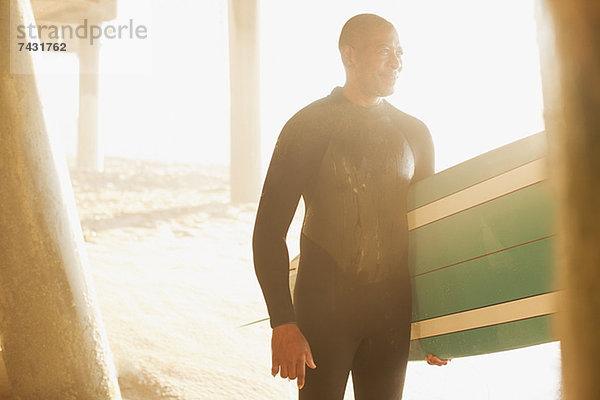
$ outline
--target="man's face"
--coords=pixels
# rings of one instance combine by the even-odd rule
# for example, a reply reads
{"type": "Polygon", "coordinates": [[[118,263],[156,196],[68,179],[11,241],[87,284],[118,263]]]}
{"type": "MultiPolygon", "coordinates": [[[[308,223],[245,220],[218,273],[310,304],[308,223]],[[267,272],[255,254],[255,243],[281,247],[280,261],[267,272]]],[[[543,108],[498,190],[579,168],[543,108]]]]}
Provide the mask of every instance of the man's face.
{"type": "Polygon", "coordinates": [[[355,78],[359,87],[364,94],[370,96],[383,97],[391,95],[394,91],[394,87],[398,74],[402,68],[402,51],[396,30],[390,26],[383,25],[372,29],[367,33],[354,50],[355,50],[355,78]]]}

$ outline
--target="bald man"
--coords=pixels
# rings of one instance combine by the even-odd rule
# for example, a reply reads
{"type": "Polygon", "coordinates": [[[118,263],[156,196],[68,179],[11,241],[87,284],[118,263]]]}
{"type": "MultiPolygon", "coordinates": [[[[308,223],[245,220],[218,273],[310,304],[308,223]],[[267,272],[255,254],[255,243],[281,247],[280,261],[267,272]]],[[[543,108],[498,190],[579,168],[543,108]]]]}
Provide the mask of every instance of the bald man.
{"type": "MultiPolygon", "coordinates": [[[[255,270],[267,304],[272,328],[272,374],[297,380],[300,400],[343,399],[348,376],[352,372],[356,400],[389,400],[402,398],[409,346],[411,311],[411,290],[407,261],[408,233],[406,214],[407,191],[410,184],[434,173],[433,144],[427,127],[419,120],[395,108],[383,99],[393,93],[397,77],[402,68],[402,52],[396,30],[390,22],[374,14],[360,14],[346,21],[339,39],[339,48],[346,73],[346,85],[334,89],[330,95],[307,106],[292,117],[284,127],[277,141],[264,184],[256,219],[253,240],[255,270]],[[301,249],[293,305],[288,284],[289,257],[285,240],[289,226],[302,195],[306,208],[300,243],[301,249]]],[[[430,355],[427,362],[440,365],[446,362],[430,355]]]]}

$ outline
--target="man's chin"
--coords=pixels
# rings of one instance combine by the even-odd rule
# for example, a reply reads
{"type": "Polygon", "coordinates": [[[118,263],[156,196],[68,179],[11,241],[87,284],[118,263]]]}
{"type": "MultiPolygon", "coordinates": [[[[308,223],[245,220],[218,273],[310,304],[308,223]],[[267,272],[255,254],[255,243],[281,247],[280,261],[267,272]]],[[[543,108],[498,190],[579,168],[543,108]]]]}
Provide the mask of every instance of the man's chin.
{"type": "Polygon", "coordinates": [[[386,97],[392,95],[394,92],[394,86],[386,86],[388,87],[383,87],[379,89],[378,94],[379,97],[386,97]]]}

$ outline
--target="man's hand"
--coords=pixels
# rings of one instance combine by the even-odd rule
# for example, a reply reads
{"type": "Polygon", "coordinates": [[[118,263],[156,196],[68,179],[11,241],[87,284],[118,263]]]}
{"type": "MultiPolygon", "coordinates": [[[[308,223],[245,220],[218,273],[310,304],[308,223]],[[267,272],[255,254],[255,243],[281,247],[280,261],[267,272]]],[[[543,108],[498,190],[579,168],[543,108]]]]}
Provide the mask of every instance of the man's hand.
{"type": "Polygon", "coordinates": [[[286,324],[275,327],[272,334],[272,375],[276,376],[279,371],[282,378],[296,379],[299,390],[304,386],[305,378],[305,364],[313,369],[316,368],[308,343],[300,331],[296,324],[286,324]]]}
{"type": "Polygon", "coordinates": [[[434,355],[430,353],[426,356],[426,360],[429,365],[433,365],[442,366],[447,364],[452,359],[441,359],[434,355]]]}

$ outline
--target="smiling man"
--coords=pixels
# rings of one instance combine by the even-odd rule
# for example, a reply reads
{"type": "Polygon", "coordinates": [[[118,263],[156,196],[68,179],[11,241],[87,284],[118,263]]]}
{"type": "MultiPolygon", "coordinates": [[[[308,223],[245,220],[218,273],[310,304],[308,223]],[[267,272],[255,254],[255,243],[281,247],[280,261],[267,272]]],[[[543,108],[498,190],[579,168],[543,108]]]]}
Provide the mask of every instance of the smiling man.
{"type": "MultiPolygon", "coordinates": [[[[346,85],[334,89],[330,95],[307,106],[289,120],[279,136],[266,177],[256,219],[253,241],[255,269],[269,310],[272,329],[272,374],[298,381],[300,400],[343,399],[348,376],[352,372],[356,400],[401,399],[409,348],[411,308],[411,292],[407,258],[408,234],[406,215],[407,190],[410,184],[434,173],[433,145],[428,129],[421,121],[398,110],[383,99],[393,93],[397,77],[402,68],[402,51],[396,30],[390,22],[374,14],[360,14],[347,21],[340,35],[339,48],[346,73],[346,85]],[[289,258],[285,237],[301,196],[305,201],[306,211],[300,243],[301,251],[293,304],[288,285],[289,258]]],[[[446,362],[430,355],[427,362],[440,365],[446,362]]]]}

